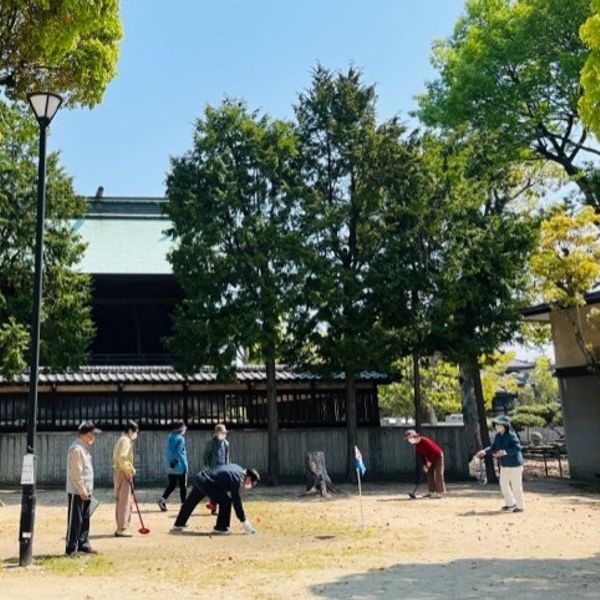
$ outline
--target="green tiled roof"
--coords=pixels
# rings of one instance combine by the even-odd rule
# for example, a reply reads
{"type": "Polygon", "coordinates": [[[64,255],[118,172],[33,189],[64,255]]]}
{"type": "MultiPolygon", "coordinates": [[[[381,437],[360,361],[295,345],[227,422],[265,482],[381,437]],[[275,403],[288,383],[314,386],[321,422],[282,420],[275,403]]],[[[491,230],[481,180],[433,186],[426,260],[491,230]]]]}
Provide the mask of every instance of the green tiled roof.
{"type": "Polygon", "coordinates": [[[166,201],[161,198],[90,198],[90,207],[86,216],[74,223],[74,227],[88,246],[79,267],[84,272],[92,274],[169,274],[173,271],[167,260],[167,254],[173,244],[163,233],[169,226],[169,220],[163,216],[161,206],[166,201]]]}

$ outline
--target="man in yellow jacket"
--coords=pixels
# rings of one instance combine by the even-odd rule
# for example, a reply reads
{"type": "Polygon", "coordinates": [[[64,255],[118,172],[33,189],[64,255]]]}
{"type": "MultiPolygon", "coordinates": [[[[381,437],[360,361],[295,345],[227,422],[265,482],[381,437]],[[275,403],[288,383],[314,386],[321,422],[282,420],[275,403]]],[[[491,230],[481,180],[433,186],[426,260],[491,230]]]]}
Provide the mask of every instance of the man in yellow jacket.
{"type": "Polygon", "coordinates": [[[125,430],[115,445],[113,453],[114,483],[114,491],[116,502],[116,518],[117,528],[115,533],[115,537],[133,537],[129,531],[132,509],[132,488],[131,483],[135,473],[133,443],[137,438],[139,430],[138,424],[132,421],[128,421],[125,430]]]}

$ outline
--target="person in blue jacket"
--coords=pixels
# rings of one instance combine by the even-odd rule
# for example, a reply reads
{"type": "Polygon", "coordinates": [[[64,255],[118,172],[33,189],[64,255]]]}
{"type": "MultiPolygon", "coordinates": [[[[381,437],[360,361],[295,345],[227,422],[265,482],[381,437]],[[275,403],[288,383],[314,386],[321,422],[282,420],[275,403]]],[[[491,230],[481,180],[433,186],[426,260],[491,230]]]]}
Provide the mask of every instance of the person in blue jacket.
{"type": "Polygon", "coordinates": [[[220,465],[213,469],[202,469],[194,479],[192,490],[181,508],[174,525],[173,531],[178,531],[187,526],[187,522],[193,511],[206,495],[219,506],[219,510],[216,523],[213,532],[217,534],[228,534],[231,520],[231,509],[233,508],[246,533],[254,534],[255,530],[245,514],[241,497],[242,490],[254,488],[260,482],[260,476],[255,469],[245,469],[238,465],[232,463],[225,465],[220,465]]]}
{"type": "Polygon", "coordinates": [[[181,504],[185,502],[187,495],[187,484],[188,462],[185,437],[187,429],[186,425],[184,421],[175,421],[173,431],[168,435],[166,458],[168,478],[169,482],[162,496],[157,501],[160,510],[164,512],[167,511],[167,506],[166,501],[175,488],[179,485],[181,504]]]}
{"type": "Polygon", "coordinates": [[[492,421],[496,430],[496,434],[492,444],[478,453],[477,457],[482,458],[486,455],[491,454],[498,459],[500,467],[500,486],[505,503],[501,510],[513,512],[523,512],[524,508],[523,477],[523,469],[524,461],[520,439],[512,427],[510,419],[506,416],[499,416],[492,421]]]}

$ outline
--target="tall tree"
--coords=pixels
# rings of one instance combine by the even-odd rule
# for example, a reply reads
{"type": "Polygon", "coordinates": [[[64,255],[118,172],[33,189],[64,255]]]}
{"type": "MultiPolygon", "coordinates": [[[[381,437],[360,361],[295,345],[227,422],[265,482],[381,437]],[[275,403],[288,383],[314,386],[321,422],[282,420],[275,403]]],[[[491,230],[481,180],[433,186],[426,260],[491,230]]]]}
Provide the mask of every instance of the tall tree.
{"type": "Polygon", "coordinates": [[[46,89],[63,95],[69,103],[93,106],[101,101],[105,87],[115,75],[122,29],[119,13],[119,0],[0,0],[0,85],[9,99],[23,99],[26,93],[35,89],[46,89]]]}
{"type": "MultiPolygon", "coordinates": [[[[37,125],[19,109],[0,103],[0,369],[4,376],[11,377],[23,371],[28,363],[29,335],[33,297],[33,243],[35,229],[38,138],[37,125]]],[[[58,154],[54,153],[48,157],[47,174],[47,212],[44,259],[44,277],[41,337],[41,364],[58,369],[76,367],[85,360],[87,346],[93,335],[90,305],[90,281],[88,276],[77,272],[76,266],[86,248],[72,227],[72,220],[82,217],[85,211],[85,201],[74,193],[72,182],[60,166],[58,154]]]]}
{"type": "Polygon", "coordinates": [[[417,429],[426,415],[421,386],[421,358],[433,355],[438,350],[432,325],[438,297],[444,292],[439,288],[447,234],[451,224],[454,204],[461,199],[456,192],[462,184],[460,174],[464,169],[461,158],[440,140],[429,134],[421,135],[415,132],[406,140],[400,139],[398,135],[385,137],[386,156],[391,158],[380,174],[384,197],[381,220],[384,225],[384,244],[375,259],[374,283],[381,320],[388,332],[391,355],[397,357],[411,355],[414,414],[417,429]]]}
{"type": "Polygon", "coordinates": [[[301,229],[304,240],[303,249],[304,279],[303,294],[297,303],[295,314],[289,325],[295,339],[303,342],[295,358],[330,372],[343,371],[345,375],[348,455],[348,477],[353,478],[353,448],[357,441],[356,379],[363,368],[382,368],[382,331],[377,322],[373,291],[369,284],[372,262],[382,246],[379,187],[376,176],[381,129],[376,124],[374,87],[364,84],[360,73],[352,67],[346,73],[334,73],[319,65],[314,72],[310,89],[300,95],[295,111],[298,124],[303,188],[301,229]]]}
{"type": "Polygon", "coordinates": [[[591,15],[590,0],[467,0],[465,13],[459,20],[451,37],[435,44],[433,62],[440,76],[427,86],[427,93],[420,98],[420,115],[427,124],[451,128],[465,125],[478,132],[495,132],[497,141],[510,159],[541,159],[558,165],[579,188],[588,204],[600,211],[600,177],[596,164],[600,151],[581,120],[578,107],[581,96],[580,74],[588,53],[579,35],[580,26],[591,15]]]}
{"type": "Polygon", "coordinates": [[[289,311],[297,276],[294,259],[298,251],[298,235],[293,226],[297,200],[296,170],[297,144],[295,132],[290,124],[251,112],[241,102],[226,100],[219,108],[208,107],[196,126],[193,150],[174,160],[167,180],[168,212],[173,224],[170,234],[177,246],[169,255],[175,275],[183,288],[186,297],[175,313],[174,333],[169,345],[182,357],[181,368],[187,372],[207,364],[215,365],[222,377],[232,377],[238,352],[248,348],[264,362],[267,376],[268,448],[269,480],[276,485],[279,473],[277,400],[275,363],[285,341],[284,322],[289,311]]]}
{"type": "MultiPolygon", "coordinates": [[[[538,225],[538,219],[527,211],[519,211],[515,205],[523,194],[534,184],[530,180],[524,181],[520,170],[496,160],[495,154],[483,139],[470,141],[466,148],[467,181],[471,184],[465,190],[465,200],[453,214],[452,227],[448,235],[441,296],[434,324],[440,350],[451,361],[460,364],[464,399],[464,413],[471,453],[479,446],[488,444],[489,438],[485,413],[485,402],[481,376],[481,368],[498,347],[512,339],[519,326],[521,311],[527,303],[527,262],[536,244],[538,225]],[[472,427],[478,421],[479,428],[472,427]]],[[[488,464],[488,480],[493,481],[495,477],[490,460],[488,464]]]]}

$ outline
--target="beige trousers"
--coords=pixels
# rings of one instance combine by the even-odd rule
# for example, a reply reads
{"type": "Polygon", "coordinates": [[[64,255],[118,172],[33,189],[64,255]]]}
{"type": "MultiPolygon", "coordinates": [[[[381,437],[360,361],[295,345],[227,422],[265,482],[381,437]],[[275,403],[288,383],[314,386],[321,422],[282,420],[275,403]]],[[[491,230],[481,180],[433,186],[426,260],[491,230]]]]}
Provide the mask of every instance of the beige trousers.
{"type": "Polygon", "coordinates": [[[116,501],[116,509],[115,511],[117,527],[117,531],[122,531],[128,529],[131,521],[132,505],[132,496],[130,483],[125,474],[121,471],[115,470],[113,479],[114,483],[114,493],[116,501]]]}

